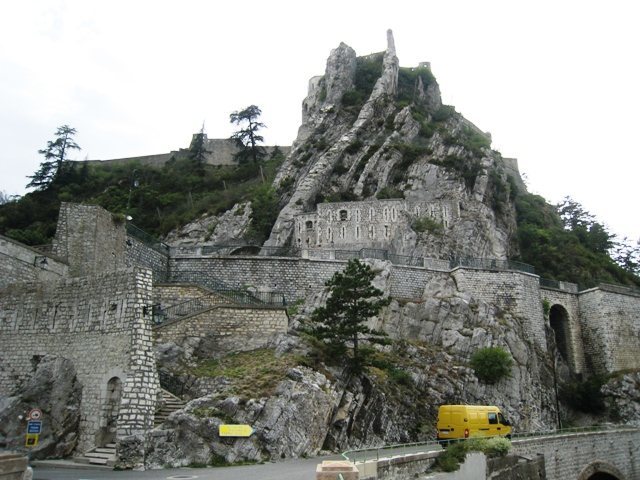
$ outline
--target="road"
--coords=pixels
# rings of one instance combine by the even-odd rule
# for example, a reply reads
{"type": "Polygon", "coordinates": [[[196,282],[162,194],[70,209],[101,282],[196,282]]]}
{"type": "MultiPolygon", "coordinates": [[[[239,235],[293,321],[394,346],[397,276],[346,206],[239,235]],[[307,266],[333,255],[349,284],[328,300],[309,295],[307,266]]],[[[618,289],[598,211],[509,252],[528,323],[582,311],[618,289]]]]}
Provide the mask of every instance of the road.
{"type": "MultiPolygon", "coordinates": [[[[34,469],[34,480],[161,480],[242,480],[246,479],[265,480],[316,480],[316,466],[324,460],[344,460],[340,455],[334,455],[304,459],[295,459],[278,462],[252,465],[210,468],[185,468],[141,471],[116,471],[104,469],[87,469],[69,468],[62,464],[58,467],[38,466],[34,469]]],[[[351,460],[359,461],[425,451],[442,448],[436,445],[412,445],[398,446],[378,450],[374,449],[357,452],[350,456],[351,460]]]]}
{"type": "Polygon", "coordinates": [[[242,480],[246,479],[265,480],[315,480],[316,465],[324,460],[336,460],[342,458],[338,456],[297,459],[273,463],[227,467],[205,468],[185,468],[141,471],[117,471],[107,470],[48,467],[43,466],[34,468],[34,480],[138,480],[147,479],[152,480],[242,480]]]}

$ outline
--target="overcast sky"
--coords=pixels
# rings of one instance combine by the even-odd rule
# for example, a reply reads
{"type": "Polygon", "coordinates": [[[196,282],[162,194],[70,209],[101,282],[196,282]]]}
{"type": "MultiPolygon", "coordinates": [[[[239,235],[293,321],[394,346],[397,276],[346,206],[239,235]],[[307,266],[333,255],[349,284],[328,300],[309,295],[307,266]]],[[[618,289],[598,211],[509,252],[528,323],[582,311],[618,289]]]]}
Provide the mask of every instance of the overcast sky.
{"type": "Polygon", "coordinates": [[[507,157],[517,158],[530,190],[554,203],[570,195],[616,234],[639,240],[640,139],[638,116],[640,109],[640,4],[637,0],[567,1],[422,0],[418,1],[279,1],[275,0],[213,1],[120,1],[0,0],[0,192],[23,195],[28,178],[43,160],[37,153],[64,123],[77,129],[76,141],[82,148],[75,158],[106,159],[160,153],[188,146],[191,136],[203,123],[209,138],[224,138],[233,131],[228,114],[255,103],[262,109],[266,144],[288,145],[295,139],[309,77],[322,74],[330,51],[344,41],[360,55],[385,50],[387,28],[393,29],[400,66],[415,66],[421,61],[430,61],[445,101],[493,137],[493,147],[507,157]]]}

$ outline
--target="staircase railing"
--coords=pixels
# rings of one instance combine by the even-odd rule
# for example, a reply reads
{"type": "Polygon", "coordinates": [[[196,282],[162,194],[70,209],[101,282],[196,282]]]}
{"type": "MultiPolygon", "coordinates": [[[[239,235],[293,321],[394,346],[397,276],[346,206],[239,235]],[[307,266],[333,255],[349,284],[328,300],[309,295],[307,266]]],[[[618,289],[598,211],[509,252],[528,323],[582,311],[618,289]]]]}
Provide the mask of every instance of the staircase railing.
{"type": "Polygon", "coordinates": [[[188,300],[165,308],[155,305],[153,311],[154,324],[158,325],[170,321],[191,316],[217,306],[231,305],[238,306],[286,307],[286,298],[282,292],[251,292],[244,290],[238,290],[230,289],[228,290],[217,290],[206,295],[188,300]]]}

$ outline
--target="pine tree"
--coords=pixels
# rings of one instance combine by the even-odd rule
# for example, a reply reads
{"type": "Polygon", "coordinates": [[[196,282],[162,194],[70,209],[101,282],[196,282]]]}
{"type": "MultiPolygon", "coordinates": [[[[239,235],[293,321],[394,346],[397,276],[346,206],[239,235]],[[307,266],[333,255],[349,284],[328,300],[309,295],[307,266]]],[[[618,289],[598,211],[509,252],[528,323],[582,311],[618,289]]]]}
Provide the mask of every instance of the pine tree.
{"type": "Polygon", "coordinates": [[[244,163],[250,160],[257,164],[266,156],[266,150],[257,144],[264,141],[263,137],[257,133],[260,128],[264,128],[265,124],[257,121],[262,112],[259,107],[252,105],[243,110],[234,112],[230,116],[230,122],[239,125],[247,123],[246,127],[235,132],[231,137],[239,148],[238,152],[235,156],[239,163],[244,163]]]}
{"type": "Polygon", "coordinates": [[[44,162],[41,162],[39,170],[27,178],[32,178],[26,188],[35,188],[39,190],[43,190],[56,181],[62,178],[68,165],[67,157],[70,150],[78,150],[82,149],[74,142],[73,138],[77,130],[66,125],[57,128],[55,135],[57,138],[53,141],[47,141],[47,148],[37,151],[46,158],[44,162]]]}
{"type": "Polygon", "coordinates": [[[311,316],[312,326],[306,329],[312,336],[328,344],[334,352],[345,353],[350,345],[352,352],[350,363],[353,370],[358,371],[367,364],[366,352],[361,348],[361,342],[381,344],[388,344],[385,332],[371,329],[366,325],[368,319],[378,314],[380,310],[390,302],[390,298],[383,298],[383,292],[370,284],[375,277],[375,273],[369,265],[362,263],[357,259],[352,259],[348,263],[344,271],[335,273],[325,284],[329,289],[329,296],[325,305],[316,309],[311,316]]]}

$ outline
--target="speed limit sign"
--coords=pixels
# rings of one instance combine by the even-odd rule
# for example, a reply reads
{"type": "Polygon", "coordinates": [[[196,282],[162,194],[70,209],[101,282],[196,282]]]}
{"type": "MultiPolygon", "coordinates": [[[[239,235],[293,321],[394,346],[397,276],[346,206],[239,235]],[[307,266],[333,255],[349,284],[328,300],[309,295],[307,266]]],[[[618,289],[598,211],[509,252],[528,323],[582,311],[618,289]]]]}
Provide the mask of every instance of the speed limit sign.
{"type": "Polygon", "coordinates": [[[29,411],[28,415],[28,419],[31,420],[41,420],[42,418],[42,412],[39,408],[34,408],[29,411]]]}

